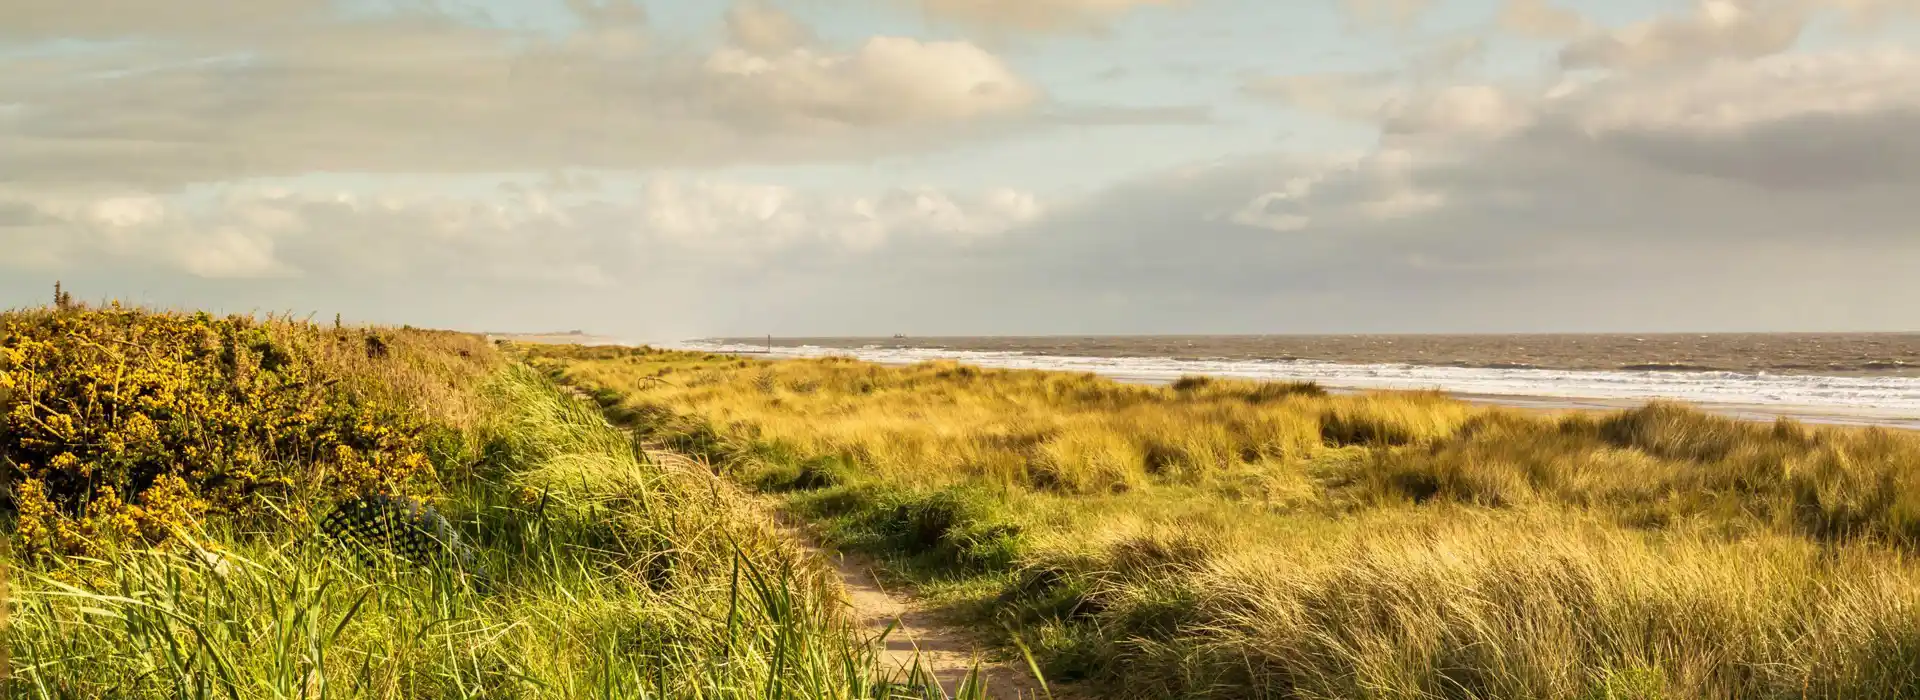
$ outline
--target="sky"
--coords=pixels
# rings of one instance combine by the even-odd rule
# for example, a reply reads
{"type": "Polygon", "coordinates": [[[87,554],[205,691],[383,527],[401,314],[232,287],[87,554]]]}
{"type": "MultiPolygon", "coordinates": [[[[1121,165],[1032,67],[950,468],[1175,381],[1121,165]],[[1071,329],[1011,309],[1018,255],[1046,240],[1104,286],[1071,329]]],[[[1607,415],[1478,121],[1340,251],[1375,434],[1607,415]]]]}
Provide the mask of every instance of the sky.
{"type": "Polygon", "coordinates": [[[253,0],[12,0],[0,4],[0,307],[43,304],[57,279],[83,299],[493,331],[584,330],[643,342],[731,335],[1786,331],[1920,330],[1920,0],[253,0]]]}

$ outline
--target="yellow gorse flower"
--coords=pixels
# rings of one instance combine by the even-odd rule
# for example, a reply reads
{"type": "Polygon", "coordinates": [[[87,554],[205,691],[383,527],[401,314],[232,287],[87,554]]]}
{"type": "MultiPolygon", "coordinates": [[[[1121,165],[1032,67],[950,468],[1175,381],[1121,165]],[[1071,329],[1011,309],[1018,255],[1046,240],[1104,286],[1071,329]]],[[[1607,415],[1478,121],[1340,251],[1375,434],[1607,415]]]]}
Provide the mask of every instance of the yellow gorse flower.
{"type": "Polygon", "coordinates": [[[204,516],[253,517],[267,512],[265,501],[324,498],[369,491],[418,494],[431,480],[433,465],[425,456],[428,425],[421,408],[378,382],[382,366],[406,361],[404,345],[385,335],[374,358],[364,332],[328,329],[289,319],[151,312],[117,307],[0,313],[0,466],[11,465],[25,476],[15,487],[16,535],[28,556],[94,552],[105,541],[129,539],[160,543],[173,530],[204,516]]]}

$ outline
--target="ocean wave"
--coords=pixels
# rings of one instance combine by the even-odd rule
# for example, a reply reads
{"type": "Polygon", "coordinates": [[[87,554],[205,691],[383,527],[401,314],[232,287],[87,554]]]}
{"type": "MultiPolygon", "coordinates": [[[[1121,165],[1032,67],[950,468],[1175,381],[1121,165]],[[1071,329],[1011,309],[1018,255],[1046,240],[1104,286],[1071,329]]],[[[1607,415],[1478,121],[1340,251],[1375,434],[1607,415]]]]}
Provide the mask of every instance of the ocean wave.
{"type": "MultiPolygon", "coordinates": [[[[1437,389],[1454,393],[1565,398],[1644,400],[1666,399],[1700,403],[1869,410],[1879,413],[1920,416],[1920,378],[1757,374],[1722,371],[1591,371],[1384,364],[1346,364],[1309,360],[1229,360],[1031,355],[1021,353],[873,347],[846,349],[804,346],[772,348],[772,357],[846,356],[877,363],[900,364],[947,359],[984,367],[1087,372],[1132,381],[1170,381],[1186,374],[1274,381],[1314,381],[1330,387],[1402,390],[1437,389]]],[[[686,342],[677,347],[716,352],[767,352],[765,346],[686,342]]]]}

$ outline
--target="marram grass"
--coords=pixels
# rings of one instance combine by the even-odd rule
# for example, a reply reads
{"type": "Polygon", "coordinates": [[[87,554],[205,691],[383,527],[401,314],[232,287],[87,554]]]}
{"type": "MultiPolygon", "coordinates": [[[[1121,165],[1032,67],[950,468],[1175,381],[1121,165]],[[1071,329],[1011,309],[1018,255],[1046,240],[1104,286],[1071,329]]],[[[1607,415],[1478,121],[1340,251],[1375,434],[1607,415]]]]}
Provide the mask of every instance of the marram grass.
{"type": "Polygon", "coordinates": [[[1552,416],[1470,406],[1433,393],[1327,396],[1309,386],[1190,380],[1165,388],[1123,385],[1084,375],[983,370],[944,362],[891,368],[839,359],[765,362],[690,352],[529,349],[548,370],[594,394],[610,413],[658,440],[707,457],[741,483],[780,494],[842,545],[878,553],[961,616],[1031,646],[1052,681],[1076,680],[1114,698],[1920,698],[1920,437],[1902,432],[1734,422],[1670,404],[1617,413],[1552,416]]]}

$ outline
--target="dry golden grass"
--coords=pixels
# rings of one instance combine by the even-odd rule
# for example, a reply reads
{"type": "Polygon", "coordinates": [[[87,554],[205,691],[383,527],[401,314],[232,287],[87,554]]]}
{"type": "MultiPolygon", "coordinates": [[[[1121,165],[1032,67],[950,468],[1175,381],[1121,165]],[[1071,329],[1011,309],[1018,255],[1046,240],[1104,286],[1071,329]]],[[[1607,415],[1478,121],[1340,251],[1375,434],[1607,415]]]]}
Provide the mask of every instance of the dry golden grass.
{"type": "Polygon", "coordinates": [[[1428,394],[1330,397],[1310,386],[1198,380],[1167,388],[1122,385],[1087,375],[982,370],[944,361],[896,369],[839,360],[763,363],[688,355],[658,355],[572,365],[569,371],[577,381],[690,413],[728,431],[803,453],[845,455],[894,478],[932,484],[975,478],[1081,493],[1125,491],[1152,481],[1195,482],[1243,468],[1269,469],[1304,460],[1332,445],[1427,444],[1448,435],[1471,415],[1466,407],[1428,394]]]}
{"type": "Polygon", "coordinates": [[[1124,385],[1081,375],[982,370],[943,362],[894,369],[842,360],[764,362],[689,353],[598,350],[591,359],[553,348],[534,352],[553,370],[594,391],[610,412],[723,465],[745,481],[791,494],[796,510],[820,519],[842,544],[891,554],[904,572],[993,625],[1014,624],[1056,679],[1087,679],[1115,698],[1920,698],[1920,563],[1920,436],[1895,431],[1744,423],[1664,404],[1627,412],[1554,417],[1470,406],[1435,394],[1324,395],[1310,387],[1193,380],[1162,388],[1124,385]]]}
{"type": "Polygon", "coordinates": [[[1650,525],[1707,516],[1824,539],[1869,539],[1908,545],[1920,540],[1920,436],[1886,429],[1813,428],[1786,419],[1769,425],[1715,417],[1673,403],[1616,413],[1555,417],[1474,406],[1429,391],[1330,396],[1310,386],[1190,379],[1169,387],[1129,386],[1088,375],[979,369],[944,361],[892,368],[839,359],[769,362],[688,353],[610,354],[600,348],[599,359],[566,364],[571,380],[611,393],[605,402],[696,418],[725,439],[771,447],[780,454],[838,456],[890,482],[928,487],[982,479],[1001,486],[1080,494],[1128,492],[1151,484],[1203,485],[1245,494],[1249,485],[1295,496],[1310,481],[1322,505],[1443,500],[1494,507],[1539,503],[1599,508],[1629,524],[1650,525]]]}
{"type": "Polygon", "coordinates": [[[1695,532],[1643,533],[1560,513],[1445,510],[1439,513],[1377,512],[1354,516],[1351,522],[1267,533],[1263,537],[1155,523],[1056,533],[1030,558],[1067,573],[1053,593],[1070,592],[1082,625],[1042,625],[1042,646],[1091,677],[1120,680],[1123,697],[1486,697],[1513,698],[1648,697],[1913,697],[1920,681],[1920,570],[1906,557],[1863,547],[1827,548],[1802,539],[1763,534],[1734,543],[1695,532]]]}

